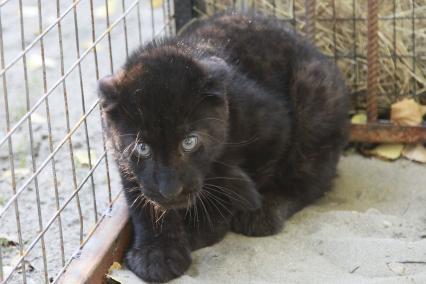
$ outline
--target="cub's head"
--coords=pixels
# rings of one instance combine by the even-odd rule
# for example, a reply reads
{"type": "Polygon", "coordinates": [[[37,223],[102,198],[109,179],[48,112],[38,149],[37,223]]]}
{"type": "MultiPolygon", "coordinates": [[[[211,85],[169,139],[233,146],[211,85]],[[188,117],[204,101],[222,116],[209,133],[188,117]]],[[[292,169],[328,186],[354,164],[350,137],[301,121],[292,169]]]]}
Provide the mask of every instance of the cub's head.
{"type": "Polygon", "coordinates": [[[215,57],[196,59],[175,48],[167,47],[156,47],[140,51],[132,55],[123,69],[115,74],[99,80],[99,95],[109,139],[112,143],[118,165],[123,175],[136,181],[143,196],[165,208],[176,208],[185,207],[202,188],[203,181],[212,164],[222,152],[227,139],[228,119],[228,108],[225,83],[229,71],[225,62],[215,57]]]}

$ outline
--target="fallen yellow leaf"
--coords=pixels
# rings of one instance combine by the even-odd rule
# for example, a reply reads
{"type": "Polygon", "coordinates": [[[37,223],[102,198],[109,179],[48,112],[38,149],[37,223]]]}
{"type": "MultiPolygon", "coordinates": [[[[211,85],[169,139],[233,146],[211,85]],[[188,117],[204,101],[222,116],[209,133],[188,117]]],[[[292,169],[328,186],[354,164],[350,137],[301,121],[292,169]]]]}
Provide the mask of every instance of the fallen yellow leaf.
{"type": "Polygon", "coordinates": [[[17,241],[16,237],[10,236],[4,234],[0,234],[0,246],[3,247],[7,247],[16,246],[18,245],[18,241],[17,241]]]}
{"type": "MultiPolygon", "coordinates": [[[[43,63],[41,55],[37,54],[34,54],[30,56],[28,60],[28,66],[29,70],[35,70],[41,68],[43,65],[43,63]]],[[[55,68],[56,66],[56,61],[53,59],[45,56],[44,61],[45,67],[48,68],[55,68]]]]}
{"type": "MultiPolygon", "coordinates": [[[[74,155],[80,165],[85,166],[89,166],[89,158],[87,150],[78,150],[77,152],[76,150],[74,155]]],[[[90,154],[92,165],[96,159],[96,154],[94,150],[90,150],[90,154]]]]}
{"type": "Polygon", "coordinates": [[[25,272],[33,272],[35,269],[33,265],[27,260],[22,260],[20,263],[19,261],[22,255],[18,254],[14,256],[11,261],[11,265],[12,267],[17,266],[16,269],[19,273],[22,273],[23,271],[23,267],[25,264],[25,272]]]}
{"type": "MultiPolygon", "coordinates": [[[[98,7],[94,12],[95,17],[100,18],[106,18],[107,14],[105,5],[101,5],[103,6],[98,7]]],[[[116,1],[114,0],[108,0],[108,12],[109,16],[113,15],[115,13],[116,9],[116,1]]]]}
{"type": "Polygon", "coordinates": [[[403,156],[408,159],[411,160],[422,163],[426,163],[426,148],[421,144],[418,144],[414,145],[406,145],[402,153],[403,156]]]}
{"type": "Polygon", "coordinates": [[[423,117],[426,112],[426,106],[421,105],[412,99],[404,99],[391,105],[391,121],[398,125],[405,126],[417,126],[421,124],[423,120],[423,117]]]}
{"type": "MultiPolygon", "coordinates": [[[[30,174],[30,170],[26,168],[15,168],[14,171],[15,177],[24,177],[30,174]]],[[[11,170],[8,170],[4,171],[0,179],[1,180],[8,178],[12,176],[12,174],[11,170]]]]}
{"type": "Polygon", "coordinates": [[[390,160],[395,160],[399,158],[401,156],[404,146],[403,144],[382,144],[370,151],[371,154],[383,159],[390,160]]]}
{"type": "Polygon", "coordinates": [[[120,263],[118,262],[113,262],[111,266],[110,266],[108,270],[108,274],[110,274],[115,270],[120,270],[122,267],[120,263]]]}
{"type": "Polygon", "coordinates": [[[353,116],[352,116],[351,120],[352,124],[366,124],[367,122],[367,115],[364,113],[358,113],[353,116]]]}
{"type": "Polygon", "coordinates": [[[163,3],[163,0],[152,0],[152,7],[155,9],[161,7],[163,3]]]}

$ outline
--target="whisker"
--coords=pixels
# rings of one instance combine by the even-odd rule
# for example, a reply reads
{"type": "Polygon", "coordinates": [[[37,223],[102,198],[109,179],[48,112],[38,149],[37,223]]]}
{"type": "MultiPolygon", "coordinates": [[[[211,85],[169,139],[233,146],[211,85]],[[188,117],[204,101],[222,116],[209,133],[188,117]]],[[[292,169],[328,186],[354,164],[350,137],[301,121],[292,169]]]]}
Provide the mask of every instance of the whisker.
{"type": "MultiPolygon", "coordinates": [[[[199,219],[198,212],[198,208],[197,204],[195,204],[194,208],[195,210],[194,214],[195,213],[194,223],[196,220],[197,224],[197,228],[199,228],[199,219]]],[[[196,203],[198,198],[199,198],[198,195],[199,194],[195,195],[195,203],[196,203]]],[[[195,226],[195,223],[194,224],[195,226]]]]}
{"type": "Polygon", "coordinates": [[[187,124],[191,125],[204,120],[212,120],[220,122],[226,124],[227,122],[223,120],[213,117],[208,117],[194,121],[190,123],[187,124]]]}
{"type": "Polygon", "coordinates": [[[211,190],[215,190],[222,193],[233,200],[249,206],[250,206],[250,202],[247,199],[231,190],[225,187],[212,184],[206,184],[206,183],[203,185],[207,186],[214,187],[209,189],[211,190]]]}
{"type": "Polygon", "coordinates": [[[127,133],[129,134],[125,134],[117,135],[120,137],[131,136],[135,136],[135,134],[133,133],[127,133]]]}
{"type": "Polygon", "coordinates": [[[225,180],[240,180],[244,181],[247,179],[240,178],[224,177],[217,176],[219,177],[207,178],[206,177],[205,181],[214,180],[220,179],[220,180],[224,179],[225,180]]]}
{"type": "Polygon", "coordinates": [[[246,140],[238,142],[226,143],[224,143],[225,145],[238,146],[248,145],[258,140],[259,138],[260,137],[256,135],[246,140]]]}
{"type": "Polygon", "coordinates": [[[132,203],[130,207],[133,207],[139,199],[140,199],[144,196],[141,194],[140,193],[137,197],[132,203]]]}
{"type": "Polygon", "coordinates": [[[188,209],[190,209],[191,193],[188,194],[186,209],[184,217],[185,219],[187,215],[190,210],[188,209]]]}
{"type": "Polygon", "coordinates": [[[213,205],[217,210],[220,215],[221,215],[223,219],[226,223],[228,222],[227,218],[223,215],[222,211],[216,206],[215,201],[223,208],[228,211],[228,213],[232,215],[231,211],[212,193],[206,190],[205,193],[208,196],[210,196],[209,203],[213,205]]]}
{"type": "Polygon", "coordinates": [[[230,165],[217,160],[213,160],[214,163],[216,163],[226,166],[230,168],[234,168],[235,166],[230,165]]]}
{"type": "Polygon", "coordinates": [[[213,225],[208,212],[207,208],[204,203],[203,200],[204,195],[202,191],[200,193],[200,200],[203,210],[204,208],[206,219],[207,217],[207,220],[211,230],[213,229],[213,225]]]}
{"type": "MultiPolygon", "coordinates": [[[[237,146],[244,146],[253,143],[259,139],[259,136],[257,135],[254,136],[246,140],[241,141],[237,142],[227,142],[223,143],[224,145],[237,146]]],[[[223,142],[211,135],[205,132],[199,131],[196,132],[200,134],[211,138],[213,140],[217,142],[223,142]]]]}
{"type": "Polygon", "coordinates": [[[155,223],[157,224],[159,220],[161,220],[165,214],[167,210],[163,210],[160,216],[156,219],[155,223]]]}

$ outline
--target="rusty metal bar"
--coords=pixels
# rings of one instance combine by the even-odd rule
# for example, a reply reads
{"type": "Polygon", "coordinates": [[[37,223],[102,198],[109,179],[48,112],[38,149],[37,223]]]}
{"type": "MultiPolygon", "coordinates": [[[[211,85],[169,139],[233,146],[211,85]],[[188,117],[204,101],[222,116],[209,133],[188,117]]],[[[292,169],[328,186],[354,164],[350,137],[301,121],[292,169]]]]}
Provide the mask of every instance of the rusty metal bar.
{"type": "Polygon", "coordinates": [[[313,43],[315,43],[315,22],[316,17],[315,13],[316,5],[316,0],[305,0],[305,33],[307,38],[313,43]]]}
{"type": "Polygon", "coordinates": [[[367,74],[367,114],[368,122],[372,123],[377,121],[377,97],[379,93],[379,48],[378,25],[378,19],[379,1],[375,0],[368,0],[368,18],[367,41],[368,39],[367,48],[367,65],[368,69],[367,74]]]}
{"type": "Polygon", "coordinates": [[[131,229],[129,219],[127,203],[122,193],[112,207],[112,211],[103,219],[94,233],[82,248],[79,257],[73,260],[59,279],[58,283],[84,283],[99,284],[104,283],[104,278],[107,273],[109,268],[114,261],[121,261],[124,255],[124,253],[130,242],[131,229]]]}
{"type": "Polygon", "coordinates": [[[371,123],[364,125],[351,125],[350,140],[353,142],[386,143],[426,143],[426,127],[422,126],[413,127],[403,126],[399,126],[388,123],[381,122],[379,123],[371,123]]]}

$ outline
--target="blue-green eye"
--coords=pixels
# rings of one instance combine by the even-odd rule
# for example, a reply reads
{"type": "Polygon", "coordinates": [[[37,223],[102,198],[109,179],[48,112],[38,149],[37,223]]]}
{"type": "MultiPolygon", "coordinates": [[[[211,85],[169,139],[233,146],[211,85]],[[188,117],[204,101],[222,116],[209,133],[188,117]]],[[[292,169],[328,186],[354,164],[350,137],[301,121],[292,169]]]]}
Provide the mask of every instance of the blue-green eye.
{"type": "Polygon", "coordinates": [[[190,152],[194,150],[198,144],[198,140],[199,140],[197,135],[195,134],[191,134],[186,137],[185,138],[182,142],[182,147],[185,152],[190,152]]]}
{"type": "Polygon", "coordinates": [[[144,158],[148,158],[151,154],[151,150],[149,145],[144,143],[139,143],[136,147],[136,148],[138,155],[144,158]]]}

